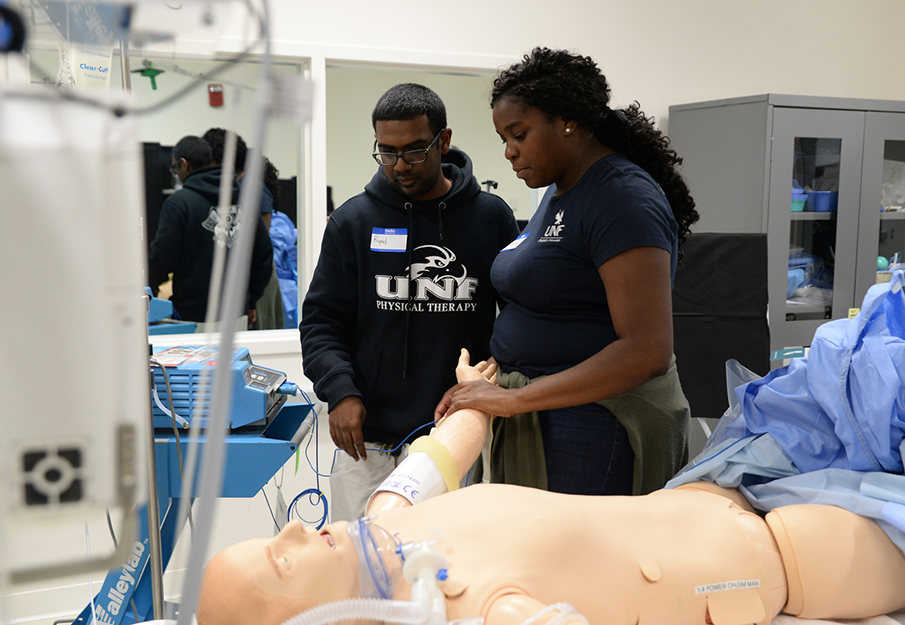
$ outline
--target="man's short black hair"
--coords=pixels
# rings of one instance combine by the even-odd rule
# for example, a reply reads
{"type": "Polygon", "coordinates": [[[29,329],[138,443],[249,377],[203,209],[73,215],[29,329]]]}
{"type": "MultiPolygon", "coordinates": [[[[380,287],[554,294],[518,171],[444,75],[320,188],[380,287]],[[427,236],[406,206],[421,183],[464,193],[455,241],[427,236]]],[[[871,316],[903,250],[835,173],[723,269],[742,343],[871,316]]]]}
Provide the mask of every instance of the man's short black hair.
{"type": "Polygon", "coordinates": [[[422,85],[411,83],[401,83],[391,88],[380,97],[372,113],[372,125],[376,131],[377,121],[388,121],[407,120],[422,115],[427,115],[430,130],[435,135],[447,127],[447,119],[445,105],[438,95],[432,90],[422,85]]]}
{"type": "Polygon", "coordinates": [[[172,151],[173,160],[185,159],[189,165],[193,170],[212,165],[213,161],[212,151],[210,145],[203,139],[199,137],[190,135],[182,138],[174,147],[172,151]]]}

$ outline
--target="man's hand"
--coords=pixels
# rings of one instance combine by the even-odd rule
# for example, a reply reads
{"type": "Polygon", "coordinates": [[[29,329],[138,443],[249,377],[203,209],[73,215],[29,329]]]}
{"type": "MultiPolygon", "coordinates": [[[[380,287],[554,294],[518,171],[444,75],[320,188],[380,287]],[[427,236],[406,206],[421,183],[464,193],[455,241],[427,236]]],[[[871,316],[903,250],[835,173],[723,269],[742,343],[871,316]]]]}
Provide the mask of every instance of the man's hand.
{"type": "Polygon", "coordinates": [[[362,432],[362,426],[366,416],[366,412],[360,397],[354,396],[349,396],[340,401],[329,414],[329,421],[330,435],[336,446],[351,456],[354,460],[367,459],[362,432]]]}

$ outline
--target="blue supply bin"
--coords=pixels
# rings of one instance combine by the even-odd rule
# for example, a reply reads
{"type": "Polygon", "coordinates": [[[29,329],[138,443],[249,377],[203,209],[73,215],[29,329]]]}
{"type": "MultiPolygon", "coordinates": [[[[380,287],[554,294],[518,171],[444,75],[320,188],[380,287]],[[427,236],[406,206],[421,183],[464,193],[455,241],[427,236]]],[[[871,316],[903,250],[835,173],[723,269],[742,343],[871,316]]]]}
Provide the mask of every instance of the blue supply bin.
{"type": "Polygon", "coordinates": [[[838,192],[834,191],[808,191],[807,196],[808,210],[815,212],[836,212],[838,205],[838,192]]]}

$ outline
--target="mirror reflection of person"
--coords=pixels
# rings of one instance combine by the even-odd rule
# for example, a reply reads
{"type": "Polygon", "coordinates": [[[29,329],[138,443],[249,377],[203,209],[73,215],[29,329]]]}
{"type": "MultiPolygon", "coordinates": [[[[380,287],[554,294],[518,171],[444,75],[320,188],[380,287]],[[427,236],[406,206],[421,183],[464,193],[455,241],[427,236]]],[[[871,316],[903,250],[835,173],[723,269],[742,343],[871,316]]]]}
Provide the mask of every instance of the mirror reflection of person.
{"type": "MultiPolygon", "coordinates": [[[[254,323],[249,328],[263,330],[284,328],[284,299],[280,289],[280,282],[277,272],[277,263],[274,262],[272,274],[262,296],[255,304],[256,315],[254,323]]],[[[266,230],[270,233],[274,212],[279,210],[281,202],[281,193],[279,185],[279,171],[267,157],[263,157],[263,170],[262,193],[259,207],[266,230]]],[[[227,133],[224,128],[209,128],[202,137],[211,147],[215,164],[222,165],[227,133]]],[[[236,134],[236,149],[234,161],[234,173],[240,186],[244,179],[248,148],[243,138],[236,134]]],[[[272,237],[271,242],[276,249],[277,243],[272,237]]],[[[275,248],[275,261],[278,256],[275,248]]]]}
{"type": "MultiPolygon", "coordinates": [[[[801,505],[778,508],[762,519],[738,492],[707,483],[692,483],[674,490],[663,490],[642,496],[575,496],[510,485],[480,484],[434,497],[415,505],[376,505],[378,491],[368,512],[377,514],[372,522],[403,543],[430,540],[448,561],[447,577],[440,584],[448,620],[478,617],[487,625],[519,625],[550,606],[559,606],[563,623],[647,623],[735,625],[769,623],[781,610],[805,618],[862,618],[905,608],[905,558],[875,522],[833,506],[801,505]],[[562,607],[566,601],[577,613],[562,607]]],[[[237,625],[250,622],[277,625],[314,606],[360,596],[362,566],[348,522],[333,523],[318,531],[293,521],[276,538],[247,540],[216,555],[206,569],[197,617],[199,625],[237,625]]],[[[462,431],[470,431],[475,419],[489,419],[486,413],[466,409],[464,422],[457,422],[455,412],[430,435],[452,443],[450,449],[460,466],[469,466],[481,445],[457,446],[462,431]]],[[[457,378],[475,380],[493,371],[484,363],[470,368],[464,355],[457,370],[457,378]]],[[[393,599],[410,600],[411,585],[401,579],[392,588],[393,599]]]]}
{"type": "MultiPolygon", "coordinates": [[[[208,143],[198,136],[185,136],[173,147],[171,169],[184,185],[166,199],[162,207],[156,234],[150,246],[148,262],[149,283],[155,296],[161,284],[173,273],[171,300],[180,319],[202,323],[206,320],[210,283],[215,245],[231,246],[240,225],[237,220],[239,187],[234,183],[228,222],[225,227],[220,225],[217,217],[221,169],[219,165],[214,165],[212,151],[208,143]]],[[[273,270],[272,244],[262,221],[259,217],[254,226],[254,242],[245,309],[248,323],[253,323],[256,315],[255,303],[261,296],[273,270]]]]}
{"type": "Polygon", "coordinates": [[[491,343],[491,354],[500,367],[499,387],[479,381],[456,385],[437,407],[437,417],[467,406],[508,418],[498,421],[492,456],[493,480],[576,494],[640,494],[660,488],[687,462],[688,410],[674,362],[671,292],[681,242],[698,216],[688,190],[676,168],[679,161],[668,140],[635,105],[622,109],[611,108],[609,82],[592,59],[563,50],[538,48],[501,72],[493,82],[491,104],[494,125],[516,176],[532,189],[549,188],[524,231],[524,238],[496,257],[490,277],[506,304],[496,322],[491,343]]]}

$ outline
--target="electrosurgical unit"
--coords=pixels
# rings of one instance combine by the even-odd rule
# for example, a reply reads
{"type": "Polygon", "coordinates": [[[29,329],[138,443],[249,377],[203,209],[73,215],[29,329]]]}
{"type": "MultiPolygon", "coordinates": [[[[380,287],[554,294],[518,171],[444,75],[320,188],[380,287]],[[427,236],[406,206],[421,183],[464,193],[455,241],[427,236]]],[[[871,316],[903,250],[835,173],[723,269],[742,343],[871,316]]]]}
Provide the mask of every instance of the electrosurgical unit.
{"type": "MultiPolygon", "coordinates": [[[[218,360],[218,348],[214,346],[179,346],[167,348],[156,348],[151,360],[154,385],[152,401],[152,411],[155,428],[171,428],[173,419],[184,428],[189,426],[196,415],[200,418],[199,427],[206,428],[210,402],[211,374],[218,360]]],[[[253,364],[248,348],[237,347],[233,350],[230,366],[233,399],[229,427],[234,430],[253,424],[270,422],[286,401],[288,393],[295,393],[294,384],[289,388],[282,387],[287,380],[283,372],[253,364]]]]}

